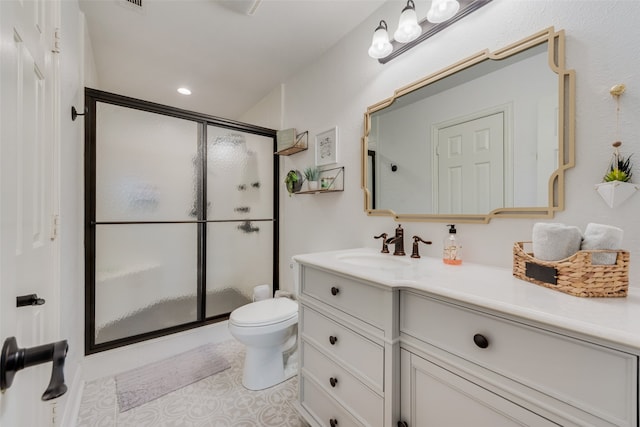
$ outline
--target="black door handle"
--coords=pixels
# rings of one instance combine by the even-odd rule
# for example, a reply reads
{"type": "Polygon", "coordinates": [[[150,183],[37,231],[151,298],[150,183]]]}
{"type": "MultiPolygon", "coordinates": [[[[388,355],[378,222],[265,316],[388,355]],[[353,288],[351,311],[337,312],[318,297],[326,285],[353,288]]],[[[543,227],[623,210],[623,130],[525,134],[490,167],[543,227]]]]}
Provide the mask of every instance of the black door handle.
{"type": "Polygon", "coordinates": [[[68,345],[66,340],[56,342],[31,348],[19,348],[15,337],[9,337],[4,342],[0,356],[0,391],[4,392],[12,385],[15,374],[22,369],[52,361],[52,372],[49,384],[42,396],[43,401],[54,399],[64,394],[67,390],[64,378],[64,364],[68,349],[68,345]]]}
{"type": "Polygon", "coordinates": [[[28,294],[30,295],[25,295],[16,297],[16,307],[32,306],[39,305],[43,305],[46,301],[43,299],[38,297],[37,294],[28,294]]]}

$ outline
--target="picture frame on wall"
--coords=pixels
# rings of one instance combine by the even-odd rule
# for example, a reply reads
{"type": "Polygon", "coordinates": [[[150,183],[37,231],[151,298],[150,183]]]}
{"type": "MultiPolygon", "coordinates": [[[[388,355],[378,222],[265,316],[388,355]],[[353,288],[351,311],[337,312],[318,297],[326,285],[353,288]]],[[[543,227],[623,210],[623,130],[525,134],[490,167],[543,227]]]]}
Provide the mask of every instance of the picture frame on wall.
{"type": "Polygon", "coordinates": [[[315,135],[315,151],[316,165],[319,166],[334,164],[338,162],[337,154],[338,132],[337,126],[333,128],[315,135]]]}

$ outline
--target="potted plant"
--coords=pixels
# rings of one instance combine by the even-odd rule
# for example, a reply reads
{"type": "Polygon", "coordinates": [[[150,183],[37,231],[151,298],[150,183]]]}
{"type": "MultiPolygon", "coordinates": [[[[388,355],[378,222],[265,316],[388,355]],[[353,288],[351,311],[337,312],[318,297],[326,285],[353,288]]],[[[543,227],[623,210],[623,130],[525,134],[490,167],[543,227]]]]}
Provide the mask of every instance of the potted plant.
{"type": "Polygon", "coordinates": [[[596,189],[601,196],[611,208],[617,207],[640,188],[636,185],[631,183],[632,171],[631,155],[624,157],[618,152],[618,148],[623,144],[619,141],[613,143],[614,149],[614,153],[607,173],[604,175],[602,183],[596,185],[596,189]]]}
{"type": "Polygon", "coordinates": [[[290,170],[287,174],[284,181],[286,185],[287,190],[290,196],[292,193],[296,193],[300,191],[302,186],[303,178],[301,173],[297,170],[290,170]]]}
{"type": "Polygon", "coordinates": [[[308,190],[313,191],[318,190],[318,181],[320,173],[319,169],[316,167],[309,167],[304,170],[304,174],[307,181],[308,190]]]}

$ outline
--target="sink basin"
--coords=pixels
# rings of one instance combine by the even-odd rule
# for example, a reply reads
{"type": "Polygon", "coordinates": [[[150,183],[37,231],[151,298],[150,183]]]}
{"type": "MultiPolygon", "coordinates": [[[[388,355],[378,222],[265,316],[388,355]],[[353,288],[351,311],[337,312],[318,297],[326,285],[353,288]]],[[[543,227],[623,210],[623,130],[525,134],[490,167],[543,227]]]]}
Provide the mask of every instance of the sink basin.
{"type": "Polygon", "coordinates": [[[336,256],[342,262],[363,267],[384,269],[395,268],[400,268],[410,266],[411,262],[407,258],[402,258],[388,254],[362,253],[349,253],[336,256]]]}

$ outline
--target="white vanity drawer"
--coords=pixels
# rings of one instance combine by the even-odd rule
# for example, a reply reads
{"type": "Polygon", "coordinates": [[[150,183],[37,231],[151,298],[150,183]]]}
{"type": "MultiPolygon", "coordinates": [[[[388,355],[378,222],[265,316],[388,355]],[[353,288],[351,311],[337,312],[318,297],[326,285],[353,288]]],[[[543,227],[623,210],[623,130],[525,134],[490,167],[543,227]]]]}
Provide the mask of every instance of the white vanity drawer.
{"type": "Polygon", "coordinates": [[[299,323],[303,339],[308,340],[321,349],[335,360],[347,365],[347,369],[360,375],[381,393],[383,389],[384,365],[384,348],[342,325],[327,318],[309,307],[302,305],[299,323]]]}
{"type": "Polygon", "coordinates": [[[374,392],[346,370],[308,343],[302,339],[302,368],[306,375],[311,376],[320,384],[327,394],[340,402],[354,415],[364,420],[367,425],[381,427],[383,426],[384,404],[382,397],[374,392]]]}
{"type": "Polygon", "coordinates": [[[300,378],[300,405],[309,412],[320,426],[350,427],[363,427],[362,424],[358,423],[347,411],[336,402],[325,394],[313,381],[302,375],[300,378]]]}
{"type": "Polygon", "coordinates": [[[370,324],[384,329],[386,325],[384,325],[385,314],[392,309],[390,300],[383,289],[316,269],[304,267],[303,272],[304,276],[302,282],[302,293],[308,295],[334,307],[348,314],[356,317],[370,324]]]}
{"type": "Polygon", "coordinates": [[[633,425],[637,408],[637,358],[633,355],[485,314],[459,306],[446,303],[409,292],[403,291],[401,295],[400,325],[401,333],[412,336],[468,360],[601,418],[615,425],[633,425]],[[478,335],[486,337],[486,348],[481,348],[484,344],[478,335]]]}

